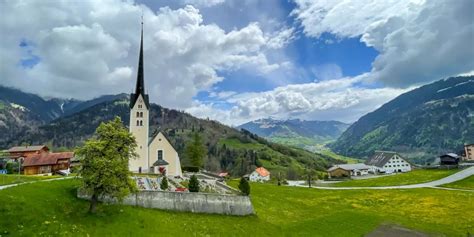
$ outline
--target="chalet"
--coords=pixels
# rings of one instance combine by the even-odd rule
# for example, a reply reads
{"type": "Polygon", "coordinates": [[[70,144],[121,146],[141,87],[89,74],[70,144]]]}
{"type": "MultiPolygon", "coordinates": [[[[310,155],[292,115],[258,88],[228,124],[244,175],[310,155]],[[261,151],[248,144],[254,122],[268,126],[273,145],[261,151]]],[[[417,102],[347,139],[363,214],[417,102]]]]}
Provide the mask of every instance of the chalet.
{"type": "Polygon", "coordinates": [[[24,170],[24,175],[48,174],[53,174],[61,170],[65,170],[69,169],[70,165],[70,161],[74,156],[74,152],[61,152],[57,153],[42,153],[36,154],[25,159],[22,166],[24,170]]]}
{"type": "Polygon", "coordinates": [[[42,153],[46,153],[49,152],[49,148],[47,146],[43,145],[38,145],[36,146],[18,146],[12,147],[6,151],[11,159],[25,158],[31,156],[42,153]]]}
{"type": "Polygon", "coordinates": [[[443,155],[442,155],[439,157],[440,165],[456,165],[458,164],[460,160],[460,156],[454,153],[448,153],[443,155]]]}
{"type": "Polygon", "coordinates": [[[270,179],[270,172],[266,169],[262,167],[259,167],[249,175],[249,180],[253,182],[258,182],[269,181],[270,179]]]}
{"type": "Polygon", "coordinates": [[[464,146],[464,151],[465,155],[463,156],[463,160],[466,161],[474,161],[474,144],[467,144],[465,145],[464,146]]]}
{"type": "Polygon", "coordinates": [[[367,160],[365,164],[372,167],[369,171],[374,173],[378,172],[383,173],[388,173],[407,172],[411,171],[412,167],[410,163],[396,152],[386,151],[375,151],[374,155],[367,160]]]}
{"type": "Polygon", "coordinates": [[[342,164],[336,165],[332,167],[327,170],[329,178],[334,177],[342,177],[357,176],[366,175],[368,174],[371,167],[366,165],[362,163],[357,163],[359,164],[342,164]]]}

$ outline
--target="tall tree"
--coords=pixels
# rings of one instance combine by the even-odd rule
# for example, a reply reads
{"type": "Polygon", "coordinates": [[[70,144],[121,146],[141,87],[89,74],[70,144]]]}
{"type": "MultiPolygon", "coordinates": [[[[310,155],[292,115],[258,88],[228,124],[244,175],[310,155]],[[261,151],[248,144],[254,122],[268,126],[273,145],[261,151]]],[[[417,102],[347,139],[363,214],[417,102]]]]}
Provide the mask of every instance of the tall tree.
{"type": "Polygon", "coordinates": [[[194,133],[191,141],[187,143],[185,152],[186,156],[190,161],[192,165],[198,167],[202,167],[203,163],[203,159],[206,153],[207,153],[206,149],[203,144],[202,140],[199,134],[198,133],[194,133]]]}
{"type": "Polygon", "coordinates": [[[137,157],[135,150],[137,146],[135,139],[123,125],[120,118],[116,117],[115,119],[109,122],[100,124],[95,133],[94,137],[86,141],[85,145],[77,149],[76,154],[82,158],[82,168],[79,173],[82,178],[82,188],[91,195],[89,212],[95,212],[99,198],[105,196],[116,198],[120,201],[131,192],[137,191],[136,185],[130,177],[130,173],[128,169],[129,159],[133,159],[137,157]]]}

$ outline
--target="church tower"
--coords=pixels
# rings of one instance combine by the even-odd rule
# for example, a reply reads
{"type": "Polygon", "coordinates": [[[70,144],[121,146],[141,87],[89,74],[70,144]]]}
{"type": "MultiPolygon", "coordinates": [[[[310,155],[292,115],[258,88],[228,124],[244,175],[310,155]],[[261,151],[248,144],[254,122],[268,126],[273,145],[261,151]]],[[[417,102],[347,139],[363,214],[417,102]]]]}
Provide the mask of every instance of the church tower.
{"type": "Polygon", "coordinates": [[[149,127],[149,111],[150,107],[149,102],[149,98],[145,91],[143,67],[143,22],[142,20],[141,33],[141,37],[139,57],[136,86],[135,93],[130,94],[130,123],[129,125],[130,131],[135,138],[137,143],[137,148],[138,158],[129,160],[129,170],[133,172],[147,172],[150,167],[148,156],[149,127]]]}

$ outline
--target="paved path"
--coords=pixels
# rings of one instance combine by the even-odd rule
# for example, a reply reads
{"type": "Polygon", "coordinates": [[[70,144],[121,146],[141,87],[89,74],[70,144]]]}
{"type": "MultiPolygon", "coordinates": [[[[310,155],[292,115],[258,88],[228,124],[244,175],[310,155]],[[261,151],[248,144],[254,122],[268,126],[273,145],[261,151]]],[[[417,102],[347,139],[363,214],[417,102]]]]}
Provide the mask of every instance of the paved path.
{"type": "MultiPolygon", "coordinates": [[[[406,185],[394,186],[370,187],[325,187],[317,186],[312,188],[323,189],[344,190],[367,189],[402,189],[425,188],[433,188],[442,185],[458,181],[468,177],[474,175],[474,166],[469,168],[465,169],[444,178],[438,180],[425,183],[417,184],[406,185]]],[[[470,191],[474,192],[474,190],[462,190],[465,191],[470,191]]]]}
{"type": "Polygon", "coordinates": [[[11,184],[7,185],[0,186],[0,190],[1,190],[17,186],[27,184],[39,182],[47,182],[52,181],[68,179],[76,177],[74,176],[67,176],[69,177],[56,178],[50,179],[38,180],[26,182],[20,183],[11,184]]]}

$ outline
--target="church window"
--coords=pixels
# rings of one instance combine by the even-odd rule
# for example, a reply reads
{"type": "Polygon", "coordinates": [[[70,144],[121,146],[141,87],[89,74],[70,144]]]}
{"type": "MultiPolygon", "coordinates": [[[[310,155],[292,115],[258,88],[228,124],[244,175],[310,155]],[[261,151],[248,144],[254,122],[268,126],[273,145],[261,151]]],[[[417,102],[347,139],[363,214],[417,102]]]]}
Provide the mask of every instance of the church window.
{"type": "Polygon", "coordinates": [[[140,110],[142,107],[142,105],[139,104],[138,107],[140,110]]]}
{"type": "Polygon", "coordinates": [[[143,126],[143,122],[144,121],[140,120],[140,126],[143,126]]]}
{"type": "Polygon", "coordinates": [[[143,112],[140,112],[140,117],[143,117],[143,112]]]}
{"type": "Polygon", "coordinates": [[[162,160],[163,158],[163,150],[158,150],[157,152],[157,156],[158,160],[162,160]]]}
{"type": "Polygon", "coordinates": [[[136,117],[140,117],[140,113],[138,112],[136,112],[136,117]]]}
{"type": "Polygon", "coordinates": [[[140,126],[139,120],[137,120],[137,125],[135,126],[140,126]]]}

